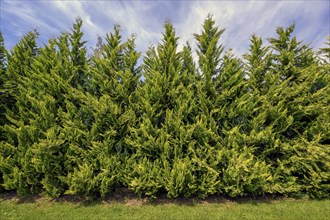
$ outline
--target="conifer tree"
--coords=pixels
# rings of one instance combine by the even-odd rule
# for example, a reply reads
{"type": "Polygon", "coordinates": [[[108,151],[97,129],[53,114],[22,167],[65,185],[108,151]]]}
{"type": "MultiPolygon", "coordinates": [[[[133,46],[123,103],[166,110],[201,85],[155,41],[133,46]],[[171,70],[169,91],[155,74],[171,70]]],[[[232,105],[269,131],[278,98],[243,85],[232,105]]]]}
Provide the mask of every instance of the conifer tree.
{"type": "MultiPolygon", "coordinates": [[[[252,191],[261,193],[263,185],[265,185],[265,177],[270,177],[269,167],[253,155],[253,147],[248,146],[245,140],[246,134],[250,133],[251,127],[250,121],[253,116],[257,103],[254,97],[250,95],[244,74],[243,63],[235,57],[229,49],[221,58],[221,54],[224,50],[222,46],[217,46],[220,37],[224,30],[219,31],[214,26],[214,21],[209,17],[205,21],[203,27],[203,32],[200,36],[195,34],[199,49],[198,53],[200,67],[205,78],[208,74],[212,76],[208,84],[207,88],[213,87],[213,93],[206,89],[199,98],[203,107],[202,111],[210,122],[214,124],[211,128],[217,138],[215,144],[211,145],[215,147],[216,151],[222,156],[221,160],[217,162],[217,168],[220,175],[220,181],[217,185],[217,192],[224,192],[232,196],[244,195],[252,191]],[[205,61],[203,60],[208,56],[210,57],[205,61]],[[202,45],[205,45],[203,49],[202,45]]],[[[203,81],[205,89],[206,82],[203,81]]]]}
{"type": "MultiPolygon", "coordinates": [[[[1,99],[0,106],[0,133],[1,131],[0,138],[0,147],[3,143],[4,137],[2,129],[2,127],[7,121],[5,117],[5,113],[7,105],[9,102],[8,98],[6,96],[6,91],[4,85],[6,81],[6,75],[5,77],[6,71],[6,54],[7,52],[4,44],[4,40],[2,34],[2,32],[0,32],[0,101],[1,99]]],[[[0,184],[4,183],[3,182],[3,176],[1,168],[0,170],[0,184]]],[[[2,185],[0,185],[0,190],[1,192],[3,188],[2,185]]]]}
{"type": "Polygon", "coordinates": [[[224,54],[222,65],[220,69],[221,71],[214,81],[214,84],[216,88],[217,95],[215,99],[215,104],[214,111],[219,111],[219,114],[215,113],[215,120],[216,120],[220,130],[224,128],[225,129],[231,128],[237,126],[243,126],[242,128],[246,127],[245,124],[243,115],[240,115],[246,113],[244,108],[242,108],[245,103],[244,98],[248,98],[248,93],[244,77],[244,73],[242,63],[237,57],[236,59],[230,50],[224,54]]]}
{"type": "Polygon", "coordinates": [[[37,136],[34,129],[29,127],[30,118],[29,117],[29,112],[25,112],[25,107],[29,104],[25,97],[30,95],[26,91],[25,85],[29,82],[31,82],[30,70],[39,52],[36,41],[38,35],[37,32],[30,32],[24,36],[18,44],[14,46],[7,58],[8,60],[7,68],[5,74],[6,80],[4,85],[6,100],[6,118],[8,121],[1,129],[5,140],[2,144],[0,151],[1,165],[1,170],[3,174],[4,188],[8,190],[15,189],[21,194],[26,194],[32,192],[36,192],[38,183],[38,178],[34,169],[31,163],[32,157],[31,146],[38,137],[37,136]]]}
{"type": "Polygon", "coordinates": [[[172,197],[196,195],[203,197],[215,193],[218,182],[218,173],[215,169],[222,155],[216,154],[208,145],[213,142],[216,137],[208,128],[208,121],[204,115],[199,115],[199,106],[195,99],[199,86],[189,47],[184,48],[182,54],[177,51],[177,39],[172,23],[165,23],[165,30],[162,43],[155,48],[151,48],[145,58],[145,67],[143,72],[146,79],[145,84],[137,90],[142,116],[137,127],[132,127],[130,136],[126,142],[135,150],[136,155],[129,160],[126,176],[129,187],[135,189],[137,193],[155,196],[162,190],[166,191],[168,197],[172,197]]]}
{"type": "Polygon", "coordinates": [[[81,30],[82,24],[82,20],[79,18],[77,18],[76,21],[73,26],[72,33],[69,34],[69,39],[71,47],[71,50],[69,56],[70,56],[70,60],[75,68],[72,70],[73,78],[71,82],[74,87],[74,88],[78,88],[80,86],[84,88],[88,82],[87,80],[88,78],[88,73],[86,70],[87,61],[86,57],[87,51],[85,45],[86,41],[82,41],[83,33],[81,30]]]}
{"type": "Polygon", "coordinates": [[[272,59],[271,58],[270,47],[266,47],[262,45],[263,43],[262,38],[252,34],[251,40],[251,44],[249,48],[249,53],[244,54],[246,73],[249,78],[248,82],[252,92],[256,92],[261,94],[265,94],[268,88],[269,80],[267,78],[270,73],[271,63],[272,59]]]}
{"type": "Polygon", "coordinates": [[[272,142],[273,138],[272,130],[271,129],[266,122],[267,114],[263,111],[267,111],[267,107],[263,109],[264,106],[270,106],[266,104],[267,102],[267,94],[270,87],[272,85],[274,76],[271,67],[273,59],[272,52],[270,51],[270,47],[266,47],[262,45],[262,39],[256,35],[252,35],[251,40],[250,38],[251,43],[248,52],[243,56],[244,58],[245,66],[244,64],[245,72],[248,76],[247,83],[248,88],[247,92],[250,97],[249,103],[254,103],[249,111],[251,117],[249,122],[251,127],[248,133],[247,144],[256,148],[255,153],[257,155],[261,152],[269,148],[273,148],[273,145],[269,146],[270,142],[272,142]]]}
{"type": "Polygon", "coordinates": [[[198,46],[197,54],[199,58],[199,68],[202,73],[203,77],[204,85],[203,84],[204,91],[206,91],[208,96],[212,98],[216,95],[216,93],[213,82],[213,78],[219,75],[221,56],[224,49],[222,45],[219,45],[219,40],[222,34],[224,33],[225,29],[220,29],[217,27],[215,27],[215,22],[210,14],[205,20],[204,19],[202,34],[194,34],[195,38],[197,41],[197,48],[198,46]]]}
{"type": "Polygon", "coordinates": [[[4,169],[12,169],[11,175],[4,176],[4,186],[8,189],[12,188],[17,189],[20,194],[35,192],[43,188],[50,196],[57,196],[64,192],[65,186],[65,177],[79,159],[71,156],[79,154],[79,151],[75,152],[74,146],[86,143],[86,139],[78,135],[88,124],[89,119],[81,100],[83,96],[83,83],[77,81],[77,74],[82,75],[83,57],[78,54],[84,55],[84,47],[80,50],[82,43],[80,43],[81,34],[80,29],[81,23],[78,19],[72,35],[64,34],[56,40],[50,40],[48,45],[41,49],[36,49],[34,35],[28,34],[17,47],[13,49],[13,54],[8,61],[8,73],[11,67],[19,62],[23,63],[13,68],[15,79],[19,82],[15,96],[17,113],[13,111],[7,112],[7,117],[12,125],[5,126],[8,136],[6,148],[6,153],[11,155],[4,164],[4,169]],[[19,155],[25,160],[12,160],[19,155]],[[70,46],[70,42],[75,45],[70,46]]]}
{"type": "Polygon", "coordinates": [[[37,45],[36,40],[38,36],[38,32],[36,30],[28,33],[24,36],[18,44],[14,46],[10,53],[7,53],[5,49],[3,43],[1,49],[3,50],[1,54],[2,58],[1,62],[2,68],[3,88],[2,94],[5,98],[6,104],[9,110],[14,110],[15,102],[16,102],[15,97],[18,93],[18,85],[22,77],[25,77],[28,71],[28,70],[32,63],[34,58],[38,55],[38,50],[39,50],[37,45]]]}
{"type": "Polygon", "coordinates": [[[218,130],[216,123],[217,119],[215,121],[213,116],[216,102],[216,97],[218,94],[215,81],[215,77],[219,77],[220,73],[221,59],[222,59],[221,55],[224,49],[222,45],[219,45],[219,40],[225,29],[220,29],[220,31],[218,27],[215,27],[215,22],[210,14],[204,21],[202,32],[201,34],[194,34],[197,44],[198,49],[197,51],[199,68],[201,76],[200,80],[199,91],[197,95],[200,109],[201,113],[206,117],[209,128],[207,129],[211,129],[213,133],[217,136],[218,130]]]}
{"type": "Polygon", "coordinates": [[[232,105],[236,105],[241,102],[240,98],[247,93],[244,78],[244,74],[241,61],[235,57],[229,49],[223,56],[222,54],[224,50],[223,46],[218,44],[220,37],[224,31],[224,29],[219,30],[211,16],[208,16],[203,25],[203,29],[201,35],[195,34],[195,37],[197,41],[198,49],[197,53],[199,57],[199,64],[202,74],[202,87],[204,92],[200,94],[199,99],[201,103],[203,114],[205,114],[210,122],[215,124],[213,131],[220,136],[224,136],[222,130],[231,128],[240,125],[240,117],[237,111],[234,110],[232,105]]]}
{"type": "MultiPolygon", "coordinates": [[[[272,63],[270,73],[264,77],[263,81],[268,83],[268,87],[259,99],[262,103],[258,111],[258,115],[254,120],[254,122],[263,134],[263,142],[257,141],[260,155],[259,156],[272,166],[273,180],[273,186],[269,187],[270,192],[290,193],[300,191],[306,191],[312,194],[316,193],[314,187],[325,187],[323,184],[330,178],[326,174],[329,167],[326,163],[327,148],[321,144],[323,129],[319,133],[313,130],[313,135],[308,131],[312,126],[319,123],[320,117],[328,128],[327,118],[324,114],[327,108],[325,102],[316,100],[326,100],[326,91],[325,84],[318,82],[326,82],[326,75],[320,71],[313,52],[307,45],[297,41],[296,37],[290,37],[294,30],[294,24],[285,29],[280,27],[277,31],[278,36],[269,40],[274,53],[270,55],[272,63]],[[318,157],[320,166],[309,163],[309,157],[318,157]],[[304,153],[314,151],[312,155],[304,153]],[[313,147],[315,151],[311,150],[313,147]]],[[[255,138],[262,135],[255,135],[259,132],[253,132],[255,138]]],[[[268,63],[268,56],[265,56],[265,62],[268,63]]]]}
{"type": "Polygon", "coordinates": [[[106,42],[100,49],[98,56],[92,57],[93,66],[90,73],[91,88],[90,92],[86,97],[85,104],[92,117],[91,126],[88,131],[89,138],[87,140],[84,152],[84,158],[79,161],[78,165],[68,177],[69,181],[69,189],[66,193],[73,194],[82,194],[86,196],[92,196],[96,194],[107,195],[122,181],[122,164],[129,152],[124,140],[128,134],[128,127],[135,123],[135,114],[132,106],[132,102],[135,98],[135,90],[138,84],[139,77],[139,68],[135,66],[140,55],[135,49],[134,35],[127,42],[121,43],[120,25],[116,25],[113,32],[106,36],[106,42]]]}
{"type": "MultiPolygon", "coordinates": [[[[300,131],[304,130],[306,125],[302,125],[303,121],[303,114],[297,114],[296,110],[301,103],[297,103],[294,101],[297,96],[301,96],[303,95],[302,91],[309,87],[304,87],[305,82],[304,76],[304,72],[309,68],[316,65],[316,61],[315,56],[311,49],[306,44],[302,44],[302,42],[297,41],[296,37],[291,37],[295,27],[294,24],[285,29],[281,27],[277,29],[277,33],[278,37],[269,39],[271,46],[274,51],[272,69],[273,67],[273,87],[269,89],[268,94],[270,96],[268,100],[274,105],[278,105],[285,104],[282,107],[282,111],[287,111],[287,117],[293,117],[293,124],[286,128],[282,133],[286,138],[293,139],[300,131]]],[[[315,76],[314,72],[311,76],[315,76]]]]}
{"type": "Polygon", "coordinates": [[[251,122],[255,116],[258,105],[258,99],[250,91],[244,75],[245,74],[242,63],[239,59],[234,57],[231,51],[227,51],[224,55],[220,73],[215,82],[218,93],[216,99],[213,117],[217,123],[221,144],[229,151],[224,159],[226,161],[222,171],[223,190],[231,196],[241,196],[252,192],[255,194],[262,194],[265,186],[267,186],[267,180],[271,175],[268,165],[258,158],[254,157],[254,146],[249,143],[248,136],[253,129],[253,125],[251,122]]]}
{"type": "MultiPolygon", "coordinates": [[[[88,154],[87,150],[91,145],[91,135],[90,130],[94,121],[93,113],[89,105],[89,96],[87,92],[90,88],[90,71],[88,67],[88,63],[85,45],[87,41],[82,41],[83,37],[82,26],[82,21],[78,18],[74,24],[71,33],[63,33],[56,41],[56,45],[58,53],[58,60],[63,65],[55,67],[58,74],[57,79],[62,93],[58,95],[57,99],[59,104],[57,112],[58,123],[60,126],[60,130],[53,139],[60,138],[62,142],[59,149],[65,149],[63,154],[64,160],[63,164],[64,170],[63,175],[57,177],[66,188],[62,186],[62,190],[69,188],[65,193],[68,193],[72,187],[76,187],[75,182],[72,181],[72,175],[84,161],[88,154]]],[[[81,182],[80,187],[85,187],[82,193],[78,191],[76,194],[83,194],[88,187],[81,182]]]]}
{"type": "Polygon", "coordinates": [[[277,72],[281,72],[280,77],[282,81],[290,78],[290,82],[295,81],[299,75],[299,68],[307,67],[308,66],[315,62],[312,50],[306,44],[302,44],[302,42],[298,41],[296,37],[291,37],[292,33],[293,33],[295,28],[295,23],[285,29],[282,27],[277,28],[276,33],[277,31],[278,38],[270,38],[269,41],[271,43],[271,47],[274,51],[274,60],[276,64],[274,66],[277,72]]]}
{"type": "Polygon", "coordinates": [[[187,85],[194,84],[196,87],[199,80],[200,80],[200,76],[198,74],[197,76],[197,71],[195,63],[192,56],[192,50],[190,45],[188,41],[186,44],[186,46],[185,44],[181,53],[182,61],[182,68],[180,74],[180,80],[183,84],[185,86],[189,86],[187,85]]]}
{"type": "Polygon", "coordinates": [[[141,115],[138,125],[130,128],[131,133],[126,141],[138,158],[133,157],[127,170],[126,179],[129,186],[134,189],[140,194],[144,193],[148,195],[154,196],[162,186],[158,178],[161,171],[161,164],[160,157],[164,153],[164,158],[171,157],[174,152],[171,148],[170,137],[164,130],[167,113],[173,109],[175,100],[171,99],[174,94],[170,94],[179,83],[178,76],[178,71],[180,67],[179,53],[177,51],[177,39],[173,26],[168,22],[164,24],[165,30],[162,43],[155,48],[150,48],[144,60],[146,65],[143,70],[143,74],[145,78],[144,86],[137,89],[137,95],[140,105],[137,113],[141,115]],[[153,175],[149,175],[147,169],[139,170],[141,166],[146,167],[153,167],[152,171],[153,175]]]}
{"type": "MultiPolygon", "coordinates": [[[[6,79],[6,55],[7,52],[5,47],[4,40],[2,34],[2,32],[0,32],[0,101],[1,99],[0,108],[0,127],[3,126],[6,120],[5,117],[6,106],[10,101],[6,95],[5,85],[4,85],[7,80],[6,79]]],[[[2,140],[4,138],[0,136],[0,140],[2,140]]]]}
{"type": "Polygon", "coordinates": [[[57,43],[55,39],[51,39],[45,47],[40,49],[39,54],[31,67],[29,79],[22,89],[23,93],[28,95],[23,96],[27,103],[22,111],[28,112],[29,123],[20,129],[27,128],[34,132],[35,139],[30,145],[32,157],[31,164],[35,170],[35,175],[39,181],[36,185],[43,189],[46,194],[53,197],[57,197],[64,192],[65,186],[61,178],[66,175],[65,164],[65,154],[68,146],[63,139],[63,135],[61,136],[62,125],[58,113],[63,105],[61,96],[65,94],[63,87],[65,84],[65,80],[61,79],[58,73],[59,68],[62,64],[59,58],[61,52],[56,50],[57,43]]]}

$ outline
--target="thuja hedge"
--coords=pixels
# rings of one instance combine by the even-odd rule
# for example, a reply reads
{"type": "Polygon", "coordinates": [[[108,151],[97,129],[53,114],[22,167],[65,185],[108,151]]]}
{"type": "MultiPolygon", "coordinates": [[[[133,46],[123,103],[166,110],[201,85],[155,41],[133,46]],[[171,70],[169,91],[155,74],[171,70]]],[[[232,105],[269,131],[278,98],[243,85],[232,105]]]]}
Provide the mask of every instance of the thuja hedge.
{"type": "Polygon", "coordinates": [[[220,44],[224,29],[219,29],[210,15],[205,20],[200,34],[194,34],[197,45],[197,58],[193,58],[191,46],[187,43],[182,50],[178,49],[178,38],[171,23],[165,22],[163,36],[159,44],[149,48],[142,60],[141,53],[136,51],[134,35],[123,42],[118,24],[104,39],[100,38],[97,46],[92,52],[87,50],[81,29],[82,21],[78,18],[69,33],[64,33],[40,47],[36,43],[39,34],[35,31],[27,33],[9,52],[5,48],[2,34],[0,41],[0,58],[1,62],[0,89],[1,102],[0,117],[0,182],[2,191],[16,190],[20,195],[40,193],[55,197],[65,194],[84,196],[109,196],[119,187],[130,188],[140,195],[155,197],[165,193],[169,198],[194,196],[205,197],[215,194],[233,197],[265,194],[304,195],[319,198],[329,197],[330,177],[330,81],[329,46],[317,51],[293,36],[294,24],[286,28],[277,27],[275,37],[268,39],[268,46],[263,45],[262,38],[255,35],[251,37],[249,50],[240,58],[220,44]]]}

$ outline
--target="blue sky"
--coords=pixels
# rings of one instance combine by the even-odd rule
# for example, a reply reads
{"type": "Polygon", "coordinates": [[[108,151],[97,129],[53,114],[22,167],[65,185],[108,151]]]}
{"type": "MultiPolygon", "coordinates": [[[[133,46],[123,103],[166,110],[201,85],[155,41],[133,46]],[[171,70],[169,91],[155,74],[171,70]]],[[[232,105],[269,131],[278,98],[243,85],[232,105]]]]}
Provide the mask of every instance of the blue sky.
{"type": "Polygon", "coordinates": [[[113,25],[117,23],[121,24],[124,40],[132,33],[137,34],[137,49],[144,52],[150,45],[154,45],[161,41],[164,21],[169,20],[173,23],[181,45],[188,40],[195,49],[194,33],[200,33],[203,21],[210,12],[218,26],[226,29],[221,40],[226,49],[232,48],[235,54],[240,55],[247,51],[251,34],[255,33],[265,39],[274,36],[276,27],[281,26],[285,27],[296,21],[295,33],[299,39],[315,48],[324,47],[326,38],[330,35],[330,1],[322,0],[256,1],[173,1],[85,1],[65,1],[45,0],[41,1],[31,0],[1,0],[1,30],[4,36],[6,47],[9,49],[18,42],[21,36],[36,28],[39,30],[40,35],[39,44],[46,43],[49,38],[58,36],[62,31],[69,31],[76,17],[81,17],[84,22],[83,27],[85,38],[88,42],[87,48],[95,46],[97,35],[104,36],[113,29],[113,25]]]}

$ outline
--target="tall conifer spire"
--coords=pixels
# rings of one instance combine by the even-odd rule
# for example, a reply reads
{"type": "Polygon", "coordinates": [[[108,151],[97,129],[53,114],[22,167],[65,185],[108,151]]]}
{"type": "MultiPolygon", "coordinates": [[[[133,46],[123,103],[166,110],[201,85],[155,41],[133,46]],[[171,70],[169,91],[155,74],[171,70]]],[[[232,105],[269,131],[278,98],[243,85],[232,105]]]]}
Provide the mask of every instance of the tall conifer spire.
{"type": "Polygon", "coordinates": [[[215,26],[215,22],[210,14],[204,21],[202,32],[201,34],[194,34],[195,38],[197,41],[197,45],[198,49],[197,52],[199,59],[199,68],[202,73],[204,82],[204,90],[210,95],[215,96],[215,89],[212,82],[212,79],[219,74],[220,63],[221,59],[221,55],[224,49],[222,45],[219,45],[219,41],[222,34],[224,33],[225,29],[220,29],[215,26]]]}

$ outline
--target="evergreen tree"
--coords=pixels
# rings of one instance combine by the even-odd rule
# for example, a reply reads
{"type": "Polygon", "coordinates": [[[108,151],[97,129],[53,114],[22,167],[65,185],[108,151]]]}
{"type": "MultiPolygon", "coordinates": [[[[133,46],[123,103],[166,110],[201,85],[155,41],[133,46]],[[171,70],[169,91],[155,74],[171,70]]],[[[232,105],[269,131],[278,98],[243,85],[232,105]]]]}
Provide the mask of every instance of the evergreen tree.
{"type": "Polygon", "coordinates": [[[250,87],[252,91],[261,94],[265,94],[269,87],[269,76],[271,67],[272,55],[270,52],[270,47],[264,47],[262,39],[256,35],[252,35],[251,40],[251,44],[248,53],[244,54],[246,73],[249,78],[248,82],[250,87]]]}
{"type": "Polygon", "coordinates": [[[242,63],[239,59],[235,58],[230,50],[225,53],[221,67],[221,71],[219,75],[214,79],[214,84],[216,88],[217,95],[215,99],[215,105],[213,111],[215,111],[214,117],[217,122],[218,128],[220,130],[225,129],[229,129],[236,126],[242,126],[242,129],[246,128],[245,117],[241,114],[245,114],[249,112],[249,109],[244,109],[244,107],[246,100],[243,99],[249,99],[246,83],[244,77],[244,73],[242,63]]]}
{"type": "MultiPolygon", "coordinates": [[[[307,190],[310,194],[315,194],[315,187],[325,187],[325,182],[330,178],[326,173],[329,167],[326,163],[327,147],[319,143],[325,140],[321,134],[328,129],[327,117],[323,114],[328,110],[326,102],[316,100],[327,100],[327,95],[325,84],[327,76],[320,71],[313,52],[307,45],[297,41],[295,37],[290,37],[294,29],[294,24],[285,29],[281,27],[277,29],[278,36],[269,40],[274,51],[273,54],[268,53],[264,56],[264,60],[259,66],[263,68],[263,64],[267,63],[262,82],[266,82],[267,89],[262,92],[258,98],[260,103],[258,113],[253,121],[254,129],[250,136],[249,140],[255,143],[257,151],[253,152],[272,166],[272,185],[265,191],[272,192],[289,193],[307,190]],[[325,122],[326,128],[316,132],[314,125],[319,123],[319,119],[325,122]],[[319,158],[318,165],[308,162],[310,157],[315,157],[319,158]],[[269,59],[271,59],[271,69],[268,68],[269,59]],[[313,135],[308,130],[313,127],[313,135]],[[305,152],[314,152],[310,154],[305,152]]],[[[253,85],[253,77],[249,83],[253,85]]],[[[325,196],[320,194],[314,196],[325,196]]]]}
{"type": "Polygon", "coordinates": [[[163,187],[158,178],[161,171],[161,158],[163,153],[164,160],[174,155],[170,140],[171,136],[166,133],[165,126],[167,113],[169,113],[175,106],[172,92],[179,83],[178,76],[178,71],[180,67],[179,53],[177,51],[177,38],[173,27],[171,23],[167,22],[164,26],[166,31],[163,35],[163,42],[155,48],[150,48],[147,55],[144,59],[145,63],[143,74],[145,78],[144,86],[137,89],[137,96],[139,105],[137,111],[140,120],[138,124],[130,128],[131,133],[128,137],[126,141],[136,155],[135,157],[131,157],[126,174],[127,184],[134,189],[140,194],[144,193],[153,196],[163,187]],[[151,171],[144,169],[139,169],[139,167],[153,167],[151,171]],[[153,174],[149,176],[149,172],[153,174]]]}
{"type": "Polygon", "coordinates": [[[285,29],[282,27],[277,28],[276,33],[277,31],[278,38],[270,38],[269,40],[271,47],[274,51],[274,58],[275,63],[274,67],[278,73],[281,71],[280,78],[283,81],[290,78],[289,82],[295,81],[299,75],[299,69],[305,67],[310,66],[314,61],[315,63],[314,55],[311,49],[308,45],[304,44],[300,41],[298,41],[296,37],[291,37],[292,33],[293,33],[295,28],[295,23],[285,29]]]}
{"type": "MultiPolygon", "coordinates": [[[[274,51],[272,68],[273,76],[272,88],[269,88],[268,93],[268,99],[272,105],[280,105],[284,104],[281,111],[287,111],[287,117],[293,117],[293,124],[285,129],[282,134],[287,138],[292,139],[307,127],[304,124],[304,114],[297,114],[297,107],[302,104],[305,105],[299,101],[299,103],[295,102],[295,99],[304,95],[303,91],[310,86],[304,87],[306,80],[304,76],[305,71],[313,66],[317,65],[314,53],[312,51],[307,45],[297,41],[296,37],[291,37],[291,35],[294,30],[295,25],[294,24],[285,29],[285,30],[281,27],[277,29],[278,38],[270,38],[269,41],[274,51]]],[[[315,73],[311,73],[309,77],[315,76],[315,73]]]]}
{"type": "Polygon", "coordinates": [[[256,98],[250,94],[246,80],[242,62],[234,56],[230,50],[221,57],[223,51],[223,47],[218,45],[219,38],[224,30],[220,31],[214,27],[215,22],[209,17],[205,21],[203,27],[203,31],[201,35],[195,35],[198,42],[199,50],[198,52],[200,68],[204,77],[204,80],[208,78],[213,80],[203,81],[204,89],[199,98],[202,107],[202,111],[205,115],[210,124],[215,137],[216,142],[212,144],[218,154],[222,155],[221,160],[217,161],[216,167],[220,175],[220,181],[217,185],[217,192],[224,192],[234,197],[240,195],[244,195],[251,192],[258,193],[262,193],[264,185],[268,185],[266,180],[270,175],[269,166],[257,158],[253,154],[253,147],[249,146],[246,141],[246,136],[251,130],[251,123],[257,104],[256,98]]]}
{"type": "Polygon", "coordinates": [[[192,84],[195,86],[197,86],[198,81],[200,81],[200,77],[197,72],[196,66],[192,56],[192,50],[190,45],[188,41],[186,44],[186,46],[185,44],[181,53],[182,61],[182,66],[180,74],[180,80],[183,84],[185,86],[192,84]]]}
{"type": "Polygon", "coordinates": [[[202,73],[204,83],[203,85],[204,91],[206,91],[208,96],[212,98],[216,95],[216,93],[213,82],[213,78],[219,75],[220,67],[221,55],[224,49],[222,45],[219,45],[219,40],[222,34],[224,33],[225,29],[220,29],[217,27],[215,27],[215,22],[210,14],[204,21],[203,29],[201,34],[194,34],[197,41],[197,45],[198,49],[197,52],[198,58],[199,68],[202,73]]]}
{"type": "MultiPolygon", "coordinates": [[[[5,84],[6,80],[6,57],[7,52],[4,44],[4,40],[2,34],[2,32],[0,32],[0,101],[1,99],[0,108],[0,127],[4,125],[6,120],[5,117],[5,111],[7,103],[11,102],[10,101],[6,96],[5,84]]],[[[2,138],[0,135],[0,140],[2,140],[2,138]]]]}
{"type": "MultiPolygon", "coordinates": [[[[68,176],[70,189],[66,193],[73,194],[82,194],[86,196],[92,196],[98,194],[104,196],[110,193],[117,186],[122,182],[122,164],[130,152],[126,146],[125,139],[128,134],[128,127],[133,125],[136,120],[132,104],[135,99],[135,90],[138,84],[139,76],[139,69],[136,65],[140,55],[135,49],[134,35],[127,42],[121,43],[120,25],[116,25],[113,32],[106,36],[106,43],[101,46],[98,56],[91,57],[93,65],[90,76],[91,86],[90,94],[86,94],[85,107],[91,114],[92,118],[89,130],[83,132],[87,133],[87,137],[82,159],[77,164],[72,173],[68,176]]],[[[82,119],[87,117],[83,115],[82,119]]]]}
{"type": "MultiPolygon", "coordinates": [[[[6,71],[6,54],[7,52],[5,48],[4,41],[2,34],[2,32],[0,32],[0,101],[1,99],[0,106],[0,133],[1,131],[0,138],[0,146],[3,144],[2,140],[3,141],[5,137],[1,134],[3,134],[2,127],[7,121],[5,117],[6,106],[9,101],[7,97],[6,96],[6,91],[4,85],[6,81],[6,75],[5,77],[6,71]]],[[[3,176],[1,168],[0,170],[0,183],[1,185],[3,182],[3,176]]],[[[0,191],[2,191],[3,188],[0,184],[0,191]]],[[[0,158],[1,160],[1,155],[0,158]]]]}
{"type": "MultiPolygon", "coordinates": [[[[64,171],[62,175],[57,177],[66,187],[62,187],[62,190],[66,190],[65,193],[69,193],[72,188],[77,187],[73,181],[72,176],[79,168],[88,154],[88,150],[91,146],[91,141],[92,137],[90,130],[94,121],[93,113],[89,103],[90,96],[87,92],[90,88],[90,69],[89,69],[85,45],[87,41],[82,41],[83,35],[81,29],[82,25],[82,21],[78,18],[74,24],[71,33],[63,33],[56,41],[56,45],[58,53],[58,60],[62,65],[57,67],[56,69],[59,76],[57,80],[61,86],[62,93],[57,97],[59,104],[57,112],[58,122],[60,126],[60,130],[57,135],[63,143],[59,146],[65,149],[63,156],[63,163],[64,171]]],[[[81,182],[79,187],[85,187],[82,192],[77,191],[76,194],[84,194],[89,188],[81,182]]]]}
{"type": "Polygon", "coordinates": [[[146,79],[145,84],[137,90],[142,116],[137,127],[132,127],[128,142],[131,147],[135,149],[136,154],[128,161],[128,167],[126,177],[131,188],[135,189],[137,193],[155,196],[164,189],[169,197],[197,195],[203,197],[216,192],[218,181],[218,174],[216,168],[222,155],[209,146],[215,143],[216,135],[209,130],[207,117],[199,114],[199,108],[196,96],[200,87],[191,56],[189,47],[184,48],[182,53],[177,52],[177,38],[171,23],[165,23],[165,30],[162,43],[155,48],[150,49],[145,59],[144,75],[146,79]]]}
{"type": "Polygon", "coordinates": [[[6,108],[6,119],[7,121],[1,129],[4,140],[0,149],[1,170],[3,174],[3,187],[8,190],[17,189],[18,193],[25,194],[36,191],[38,187],[38,178],[32,165],[31,166],[32,155],[31,146],[38,137],[35,130],[29,127],[30,118],[29,113],[25,109],[26,106],[31,104],[25,98],[31,94],[28,94],[25,86],[31,81],[30,70],[39,52],[36,41],[38,35],[37,32],[30,32],[24,36],[18,44],[14,46],[11,52],[7,57],[8,61],[7,68],[5,72],[4,93],[6,108]]]}
{"type": "Polygon", "coordinates": [[[36,30],[25,35],[18,44],[14,46],[10,53],[5,50],[4,45],[3,38],[1,45],[1,77],[3,81],[1,92],[1,96],[4,97],[4,102],[9,111],[15,111],[16,95],[18,95],[18,85],[22,78],[26,76],[29,69],[32,63],[34,58],[38,55],[38,47],[36,41],[38,36],[38,32],[36,30]]]}
{"type": "Polygon", "coordinates": [[[229,151],[225,158],[226,162],[222,170],[222,180],[224,184],[223,189],[228,194],[233,197],[246,195],[252,192],[255,194],[262,194],[265,187],[269,184],[267,180],[271,176],[269,166],[262,160],[254,156],[254,146],[250,144],[247,138],[253,129],[253,123],[251,123],[255,116],[258,108],[258,98],[251,93],[245,75],[243,64],[239,59],[234,57],[231,51],[227,51],[222,62],[220,75],[217,77],[215,82],[218,93],[216,99],[213,117],[217,123],[218,131],[222,145],[229,151]]]}
{"type": "Polygon", "coordinates": [[[61,96],[65,94],[65,90],[64,85],[68,87],[68,83],[58,75],[59,70],[62,66],[59,57],[62,52],[56,50],[57,40],[52,39],[40,50],[39,54],[31,68],[29,78],[22,89],[22,99],[27,100],[22,111],[28,113],[29,122],[20,128],[27,129],[33,133],[34,138],[30,146],[32,159],[30,162],[34,169],[34,174],[38,181],[37,186],[43,189],[46,194],[53,197],[57,197],[64,192],[65,186],[61,179],[66,175],[65,164],[65,156],[68,146],[64,139],[64,134],[61,135],[62,128],[62,124],[58,114],[64,104],[61,96]]]}
{"type": "Polygon", "coordinates": [[[81,18],[77,18],[75,23],[73,26],[72,33],[69,34],[69,39],[71,47],[71,50],[69,56],[70,56],[70,60],[75,68],[72,70],[73,78],[71,82],[74,88],[79,88],[79,86],[84,88],[88,82],[88,73],[86,69],[87,67],[87,61],[86,57],[87,51],[85,46],[86,42],[87,41],[82,41],[83,33],[81,30],[82,22],[81,18]]]}
{"type": "MultiPolygon", "coordinates": [[[[215,26],[215,22],[210,14],[204,21],[201,34],[194,34],[195,38],[196,38],[198,50],[197,51],[199,68],[201,76],[199,85],[198,86],[199,91],[197,94],[197,99],[201,114],[202,114],[206,117],[209,128],[207,128],[213,131],[215,136],[217,136],[218,130],[217,123],[218,119],[214,119],[213,114],[216,107],[216,98],[218,94],[217,89],[217,85],[214,80],[221,75],[220,71],[221,61],[222,57],[220,57],[224,49],[222,45],[219,45],[219,40],[224,31],[224,29],[219,30],[219,28],[215,26]]],[[[213,140],[216,141],[210,144],[214,146],[217,141],[213,140]]]]}

